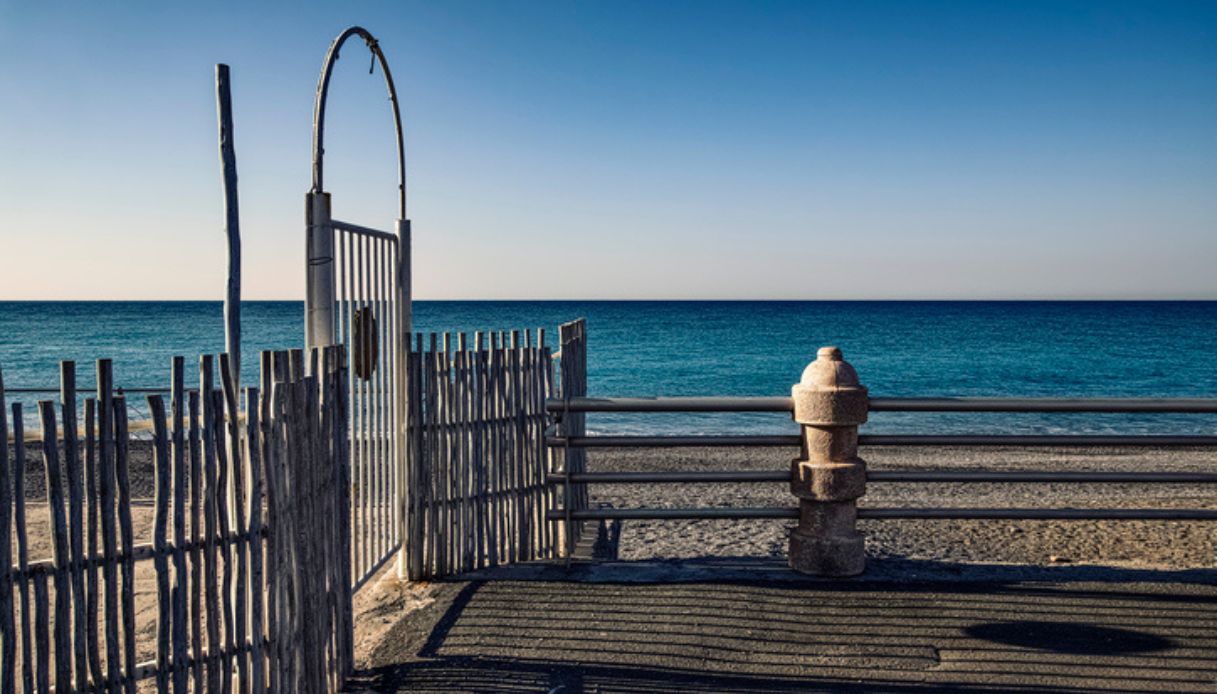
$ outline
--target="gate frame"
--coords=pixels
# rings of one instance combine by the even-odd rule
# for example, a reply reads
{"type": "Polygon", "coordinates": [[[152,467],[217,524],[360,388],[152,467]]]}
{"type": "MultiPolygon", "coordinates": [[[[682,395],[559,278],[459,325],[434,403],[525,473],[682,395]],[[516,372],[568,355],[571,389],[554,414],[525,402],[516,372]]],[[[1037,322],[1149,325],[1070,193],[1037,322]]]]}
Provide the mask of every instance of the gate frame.
{"type": "Polygon", "coordinates": [[[393,114],[397,150],[399,210],[394,226],[398,246],[397,295],[394,299],[398,331],[395,369],[397,374],[393,388],[396,415],[395,428],[397,459],[393,461],[398,480],[395,510],[401,530],[405,528],[405,427],[406,402],[405,355],[412,332],[411,243],[411,224],[407,217],[404,137],[397,93],[388,62],[375,37],[361,26],[351,26],[342,32],[331,44],[326,54],[315,97],[313,123],[312,187],[306,195],[306,257],[305,342],[309,349],[336,343],[335,310],[334,226],[330,194],[324,190],[323,172],[325,109],[334,65],[345,42],[354,35],[362,38],[382,70],[393,114]]]}

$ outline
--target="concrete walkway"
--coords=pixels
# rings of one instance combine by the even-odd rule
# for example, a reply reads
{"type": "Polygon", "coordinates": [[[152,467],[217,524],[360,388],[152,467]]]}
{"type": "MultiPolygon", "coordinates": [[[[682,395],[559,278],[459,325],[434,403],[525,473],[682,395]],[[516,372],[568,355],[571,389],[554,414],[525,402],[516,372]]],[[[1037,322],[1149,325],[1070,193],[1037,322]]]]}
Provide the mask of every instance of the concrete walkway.
{"type": "Polygon", "coordinates": [[[743,559],[669,563],[603,563],[564,568],[547,565],[512,567],[426,587],[424,605],[394,623],[352,684],[352,690],[428,692],[803,692],[812,691],[885,692],[930,691],[1217,692],[1217,570],[1162,572],[1077,566],[1053,567],[953,565],[909,561],[877,562],[864,580],[828,581],[803,578],[776,561],[743,559]]]}

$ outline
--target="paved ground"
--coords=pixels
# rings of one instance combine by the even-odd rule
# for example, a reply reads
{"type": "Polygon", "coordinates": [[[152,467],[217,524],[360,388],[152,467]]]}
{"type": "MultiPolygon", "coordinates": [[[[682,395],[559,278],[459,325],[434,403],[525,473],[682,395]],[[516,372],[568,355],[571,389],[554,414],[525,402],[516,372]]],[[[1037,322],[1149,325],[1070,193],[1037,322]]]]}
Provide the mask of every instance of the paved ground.
{"type": "MultiPolygon", "coordinates": [[[[638,521],[587,532],[581,554],[603,559],[566,569],[547,565],[518,566],[419,587],[384,581],[361,598],[361,671],[352,684],[355,690],[438,692],[887,692],[1076,692],[1217,691],[1217,524],[1169,522],[915,521],[862,523],[871,560],[864,580],[818,581],[790,572],[783,560],[790,522],[638,521]]],[[[1194,485],[874,485],[863,502],[877,506],[1214,507],[1213,489],[1194,485]]],[[[1019,449],[872,449],[866,452],[871,469],[1213,470],[1214,451],[1019,449]]],[[[785,484],[715,485],[602,485],[593,489],[593,501],[620,507],[793,505],[785,484]]],[[[741,449],[682,449],[662,452],[595,451],[588,464],[594,470],[783,469],[796,452],[741,449]]]]}
{"type": "Polygon", "coordinates": [[[1040,567],[875,561],[865,580],[827,581],[803,578],[771,558],[669,562],[611,562],[573,567],[525,566],[477,574],[467,579],[401,589],[388,581],[377,588],[385,594],[401,590],[400,600],[383,601],[393,617],[352,683],[352,690],[439,692],[681,692],[930,691],[1217,692],[1217,570],[1157,571],[1079,566],[1040,567]]]}

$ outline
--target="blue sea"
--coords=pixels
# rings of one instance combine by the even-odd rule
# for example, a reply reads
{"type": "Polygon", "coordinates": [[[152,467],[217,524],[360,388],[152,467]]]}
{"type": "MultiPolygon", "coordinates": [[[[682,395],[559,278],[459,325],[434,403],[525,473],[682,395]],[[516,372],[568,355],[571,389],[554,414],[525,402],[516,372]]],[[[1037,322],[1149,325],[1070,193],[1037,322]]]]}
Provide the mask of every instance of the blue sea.
{"type": "MultiPolygon", "coordinates": [[[[603,396],[700,395],[784,395],[820,345],[839,345],[873,396],[1142,396],[1217,397],[1217,302],[811,302],[423,301],[415,303],[415,329],[424,332],[546,328],[552,346],[560,323],[583,316],[589,323],[589,393],[603,396]]],[[[78,360],[81,385],[91,385],[93,358],[113,358],[117,384],[129,388],[166,386],[170,357],[223,350],[222,308],[220,302],[0,302],[0,364],[8,387],[55,387],[58,360],[78,360]]],[[[1172,415],[973,415],[877,413],[865,429],[872,433],[1217,433],[1217,417],[1172,415]]],[[[793,431],[788,415],[667,415],[592,415],[588,428],[604,433],[776,433],[793,431]]],[[[303,306],[298,302],[248,302],[243,305],[243,380],[254,382],[258,350],[301,346],[303,306]]]]}

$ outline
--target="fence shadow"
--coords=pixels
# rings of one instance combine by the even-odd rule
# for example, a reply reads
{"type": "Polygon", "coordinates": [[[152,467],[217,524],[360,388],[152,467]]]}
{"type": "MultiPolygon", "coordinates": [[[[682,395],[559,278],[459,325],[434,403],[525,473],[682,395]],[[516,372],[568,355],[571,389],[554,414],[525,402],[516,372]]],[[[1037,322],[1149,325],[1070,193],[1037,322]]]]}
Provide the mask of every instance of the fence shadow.
{"type": "Polygon", "coordinates": [[[791,570],[784,557],[735,556],[686,559],[616,560],[617,531],[609,524],[601,524],[598,532],[586,531],[586,546],[580,548],[570,566],[553,562],[526,562],[463,574],[455,580],[504,580],[643,583],[731,582],[823,585],[838,583],[844,586],[877,583],[940,582],[954,583],[974,581],[1015,583],[1028,581],[1062,583],[1129,583],[1133,582],[1217,585],[1217,567],[1181,569],[1162,569],[1077,563],[1054,565],[952,562],[887,555],[869,558],[864,576],[844,581],[812,577],[791,570]]]}
{"type": "Polygon", "coordinates": [[[1188,582],[1143,583],[1075,582],[1044,584],[992,581],[804,581],[722,580],[648,581],[479,580],[467,583],[432,623],[409,626],[427,635],[406,661],[356,674],[351,686],[382,691],[620,691],[645,692],[724,691],[757,692],[832,691],[905,692],[949,689],[956,692],[1132,691],[1213,691],[1217,678],[1217,588],[1188,582]]]}

